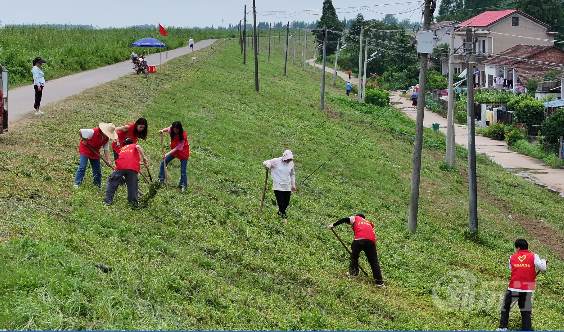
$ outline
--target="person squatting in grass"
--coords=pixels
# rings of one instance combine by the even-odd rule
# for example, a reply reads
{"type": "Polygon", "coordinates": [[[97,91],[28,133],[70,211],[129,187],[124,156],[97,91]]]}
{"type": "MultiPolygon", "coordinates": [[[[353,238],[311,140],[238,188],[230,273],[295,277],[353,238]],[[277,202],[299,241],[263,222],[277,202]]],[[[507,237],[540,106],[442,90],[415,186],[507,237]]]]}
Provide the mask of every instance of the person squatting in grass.
{"type": "Polygon", "coordinates": [[[375,226],[370,222],[366,220],[364,214],[358,214],[355,216],[347,217],[341,219],[335,223],[328,226],[329,229],[333,229],[334,227],[344,223],[349,224],[353,230],[354,234],[354,239],[351,245],[350,263],[349,270],[349,274],[353,276],[357,276],[359,272],[359,256],[361,251],[364,251],[372,270],[373,276],[377,285],[385,288],[377,254],[376,241],[376,237],[373,229],[375,226]]]}
{"type": "Polygon", "coordinates": [[[103,147],[106,160],[109,162],[109,140],[119,138],[115,130],[115,125],[111,123],[99,123],[99,127],[92,129],[80,129],[78,132],[81,139],[79,144],[80,162],[75,176],[74,187],[77,188],[82,183],[88,162],[90,160],[93,176],[93,184],[101,188],[101,170],[100,157],[94,152],[88,148],[87,144],[95,151],[99,154],[100,147],[103,147]]]}
{"type": "Polygon", "coordinates": [[[180,121],[176,121],[169,127],[161,130],[158,132],[162,135],[165,131],[170,133],[171,140],[170,151],[162,156],[163,160],[161,163],[160,169],[158,177],[160,182],[164,184],[165,180],[165,172],[164,167],[169,164],[169,162],[176,158],[180,160],[180,171],[181,175],[178,187],[184,191],[187,186],[187,165],[190,154],[189,148],[189,144],[186,133],[183,129],[182,125],[180,121]]]}
{"type": "Polygon", "coordinates": [[[347,82],[346,87],[346,92],[347,96],[350,96],[350,93],[352,88],[352,84],[349,82],[347,82]]]}
{"type": "Polygon", "coordinates": [[[514,300],[518,300],[518,305],[521,312],[522,326],[521,331],[532,331],[531,321],[532,301],[532,294],[535,289],[536,274],[535,267],[538,267],[540,271],[546,271],[548,262],[544,259],[540,259],[538,255],[529,251],[527,241],[523,239],[517,239],[514,245],[516,249],[516,253],[511,256],[509,260],[509,268],[511,271],[511,279],[507,290],[505,291],[501,309],[501,314],[499,327],[496,331],[507,331],[507,328],[511,306],[511,304],[514,300]]]}
{"type": "Polygon", "coordinates": [[[116,127],[116,131],[119,139],[113,141],[111,145],[113,150],[114,160],[117,160],[119,157],[118,150],[125,145],[123,145],[126,138],[130,137],[133,141],[133,143],[137,143],[139,138],[146,140],[148,131],[147,120],[141,116],[135,123],[130,124],[126,124],[120,127],[116,127]]]}
{"type": "Polygon", "coordinates": [[[41,115],[45,113],[40,110],[40,105],[45,84],[44,73],[41,68],[43,63],[47,62],[40,57],[38,57],[33,60],[33,66],[31,72],[33,77],[35,94],[34,109],[36,110],[35,115],[41,115]]]}
{"type": "Polygon", "coordinates": [[[138,206],[138,174],[140,170],[140,155],[143,159],[143,164],[148,167],[148,161],[141,146],[137,145],[132,138],[128,137],[123,141],[123,147],[118,150],[119,157],[116,161],[116,167],[108,179],[106,187],[105,197],[103,202],[109,205],[113,204],[113,200],[116,190],[120,185],[124,176],[127,185],[128,197],[128,201],[133,203],[136,206],[138,206]]]}
{"type": "Polygon", "coordinates": [[[289,204],[292,191],[296,192],[295,179],[295,172],[293,160],[293,153],[289,150],[284,150],[282,157],[264,161],[263,164],[266,169],[272,169],[271,174],[273,181],[273,189],[277,202],[279,210],[278,211],[278,215],[286,220],[287,220],[286,210],[289,204]]]}

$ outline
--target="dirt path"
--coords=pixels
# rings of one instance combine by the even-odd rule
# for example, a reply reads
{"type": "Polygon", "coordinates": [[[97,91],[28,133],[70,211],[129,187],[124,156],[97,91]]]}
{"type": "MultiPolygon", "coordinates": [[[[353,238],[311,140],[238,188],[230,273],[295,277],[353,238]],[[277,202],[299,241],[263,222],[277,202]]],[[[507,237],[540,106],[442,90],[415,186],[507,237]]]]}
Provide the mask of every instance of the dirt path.
{"type": "MultiPolygon", "coordinates": [[[[51,103],[56,102],[73,95],[78,94],[85,90],[93,87],[116,79],[123,76],[133,74],[131,60],[119,63],[47,81],[41,105],[44,106],[51,103]]],[[[34,94],[33,85],[28,85],[9,90],[9,123],[17,121],[25,117],[34,116],[33,110],[34,94]]],[[[190,53],[190,48],[189,46],[160,53],[150,54],[146,59],[149,65],[158,65],[174,58],[190,53]]],[[[207,47],[214,43],[217,39],[210,39],[198,42],[194,44],[194,50],[198,50],[207,47]]],[[[139,54],[145,49],[140,49],[139,54]]]]}
{"type": "MultiPolygon", "coordinates": [[[[522,176],[530,179],[534,182],[549,189],[557,192],[564,197],[564,169],[553,169],[545,165],[541,160],[522,155],[513,151],[509,150],[507,144],[503,141],[497,141],[478,135],[476,138],[476,148],[477,152],[485,155],[503,167],[509,169],[513,170],[522,176]]],[[[392,103],[398,103],[393,106],[399,109],[415,121],[417,112],[411,105],[411,100],[401,97],[400,92],[391,92],[390,99],[392,103]]],[[[438,114],[434,113],[425,108],[424,121],[424,126],[431,127],[433,123],[439,123],[440,127],[440,131],[446,134],[447,130],[447,119],[438,114]]],[[[455,125],[456,143],[466,148],[468,147],[468,131],[466,125],[455,125]]],[[[338,71],[338,76],[348,81],[348,75],[344,72],[338,71]]],[[[327,72],[334,73],[333,68],[326,67],[327,72]]],[[[358,79],[351,79],[352,84],[358,83],[358,79]]],[[[309,60],[308,63],[312,64],[314,60],[309,60]]],[[[323,67],[319,64],[316,64],[317,67],[323,67]]]]}

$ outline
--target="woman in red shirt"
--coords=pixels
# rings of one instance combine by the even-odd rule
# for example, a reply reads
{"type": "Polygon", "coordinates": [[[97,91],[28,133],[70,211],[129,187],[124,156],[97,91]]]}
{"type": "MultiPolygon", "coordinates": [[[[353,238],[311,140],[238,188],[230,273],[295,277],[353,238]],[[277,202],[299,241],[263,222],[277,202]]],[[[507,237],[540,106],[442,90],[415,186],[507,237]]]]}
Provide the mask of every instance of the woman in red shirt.
{"type": "Polygon", "coordinates": [[[118,140],[114,140],[111,146],[113,150],[114,160],[117,160],[119,157],[118,151],[123,145],[126,138],[129,137],[133,140],[133,143],[137,143],[139,138],[146,140],[147,135],[148,131],[147,120],[141,116],[135,123],[130,124],[126,124],[120,127],[115,128],[118,135],[118,140]]]}
{"type": "Polygon", "coordinates": [[[158,132],[162,135],[164,131],[170,133],[171,142],[170,147],[170,151],[162,156],[163,160],[161,163],[160,169],[158,177],[161,183],[165,183],[165,175],[164,166],[166,165],[175,158],[180,159],[180,170],[181,176],[178,188],[181,188],[183,192],[187,186],[187,164],[190,153],[189,150],[189,145],[186,132],[184,131],[180,121],[174,121],[171,127],[165,128],[158,132]]]}

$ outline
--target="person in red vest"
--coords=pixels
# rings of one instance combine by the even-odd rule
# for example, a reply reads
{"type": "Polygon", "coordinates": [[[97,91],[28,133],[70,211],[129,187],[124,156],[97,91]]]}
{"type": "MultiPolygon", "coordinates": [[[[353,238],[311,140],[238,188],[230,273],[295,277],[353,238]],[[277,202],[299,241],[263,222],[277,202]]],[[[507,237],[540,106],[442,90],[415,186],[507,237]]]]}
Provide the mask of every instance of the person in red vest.
{"type": "Polygon", "coordinates": [[[125,177],[125,181],[127,185],[128,193],[128,201],[133,203],[136,206],[138,206],[138,174],[140,170],[140,155],[143,159],[143,164],[148,167],[147,159],[141,146],[134,143],[132,138],[129,137],[124,140],[123,147],[118,151],[119,157],[116,161],[116,167],[108,179],[106,189],[105,197],[103,202],[109,205],[113,204],[113,199],[116,191],[122,181],[122,178],[125,177]]]}
{"type": "Polygon", "coordinates": [[[161,183],[165,183],[165,174],[164,167],[175,158],[180,159],[180,171],[181,175],[178,187],[184,191],[187,186],[187,163],[190,155],[189,144],[186,133],[183,129],[182,125],[180,121],[174,121],[172,126],[161,130],[158,132],[162,135],[165,131],[169,133],[171,138],[170,151],[162,156],[163,160],[161,163],[160,169],[158,177],[161,183]]]}
{"type": "Polygon", "coordinates": [[[84,177],[88,161],[90,161],[93,175],[93,184],[101,188],[101,167],[99,153],[101,147],[103,147],[106,160],[109,162],[109,140],[119,138],[115,130],[115,125],[111,123],[99,123],[99,127],[92,129],[80,129],[78,132],[81,139],[79,146],[80,159],[78,168],[75,176],[74,187],[77,188],[81,184],[84,177]],[[86,145],[87,143],[92,149],[92,150],[86,145]]]}
{"type": "Polygon", "coordinates": [[[129,137],[133,140],[133,143],[137,143],[139,138],[146,140],[148,131],[147,120],[141,116],[135,123],[128,124],[115,128],[118,135],[118,139],[113,141],[111,145],[113,150],[114,160],[117,160],[119,156],[118,151],[123,145],[126,138],[129,137]]]}
{"type": "Polygon", "coordinates": [[[540,271],[546,271],[548,262],[544,259],[540,259],[538,255],[533,253],[528,250],[528,244],[526,240],[518,238],[515,242],[516,253],[509,258],[509,269],[511,269],[511,280],[508,288],[505,292],[501,312],[500,323],[497,331],[507,331],[508,320],[512,301],[517,300],[521,312],[522,324],[521,330],[526,331],[531,331],[532,293],[535,289],[536,271],[535,267],[538,267],[540,271]]]}
{"type": "Polygon", "coordinates": [[[350,70],[348,71],[349,81],[351,78],[351,71],[350,70]]]}
{"type": "Polygon", "coordinates": [[[350,225],[354,233],[354,239],[351,246],[349,273],[350,275],[355,276],[359,274],[359,265],[358,260],[361,251],[364,251],[370,264],[375,281],[377,286],[385,287],[378,259],[376,245],[376,237],[373,229],[375,226],[370,222],[366,220],[364,214],[357,214],[357,215],[341,219],[335,223],[328,226],[330,230],[341,224],[346,223],[350,225]]]}

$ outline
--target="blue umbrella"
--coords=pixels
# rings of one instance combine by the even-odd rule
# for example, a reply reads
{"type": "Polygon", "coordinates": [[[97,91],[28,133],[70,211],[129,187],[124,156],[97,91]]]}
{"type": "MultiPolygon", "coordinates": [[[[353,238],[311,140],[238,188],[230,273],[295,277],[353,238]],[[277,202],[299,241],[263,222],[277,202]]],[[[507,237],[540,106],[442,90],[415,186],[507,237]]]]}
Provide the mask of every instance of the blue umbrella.
{"type": "Polygon", "coordinates": [[[147,38],[143,38],[138,40],[131,44],[132,47],[166,47],[166,45],[160,41],[154,38],[148,37],[147,38]]]}
{"type": "Polygon", "coordinates": [[[416,92],[412,94],[411,97],[413,99],[418,98],[418,93],[416,92]]]}

